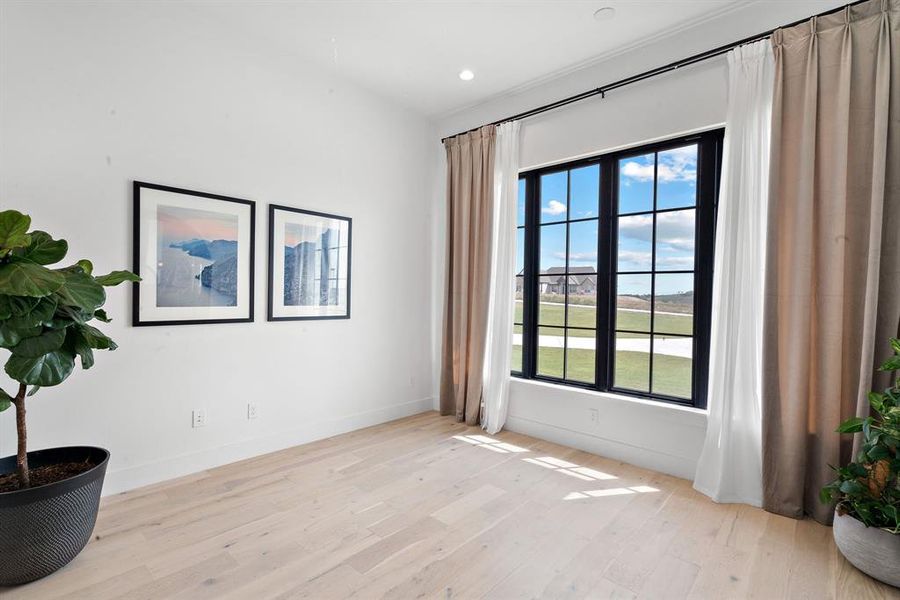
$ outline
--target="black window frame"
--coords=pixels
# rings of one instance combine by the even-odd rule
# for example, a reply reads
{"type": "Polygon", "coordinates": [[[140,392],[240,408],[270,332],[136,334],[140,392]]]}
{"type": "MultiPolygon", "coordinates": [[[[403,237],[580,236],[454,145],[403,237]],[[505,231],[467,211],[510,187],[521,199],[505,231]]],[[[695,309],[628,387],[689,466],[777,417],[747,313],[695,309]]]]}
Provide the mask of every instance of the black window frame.
{"type": "MultiPolygon", "coordinates": [[[[524,230],[524,270],[515,274],[523,279],[523,320],[514,324],[522,330],[522,371],[511,371],[514,377],[603,392],[705,409],[708,385],[709,344],[716,214],[718,199],[724,128],[678,137],[521,172],[519,178],[525,187],[525,223],[516,227],[524,230]],[[679,148],[691,144],[697,144],[697,191],[694,263],[694,290],[692,392],[690,399],[663,394],[613,387],[615,335],[618,222],[617,203],[620,159],[679,148]],[[540,182],[543,175],[595,165],[599,165],[600,188],[599,197],[595,373],[595,383],[584,383],[568,379],[558,377],[537,374],[538,336],[540,327],[538,323],[541,213],[540,182]]],[[[658,209],[656,200],[658,181],[655,176],[653,211],[624,213],[620,216],[654,214],[654,231],[657,214],[690,208],[658,209]]],[[[575,223],[583,219],[569,219],[568,212],[562,223],[575,223]]],[[[566,255],[570,252],[567,226],[566,255]]],[[[564,366],[568,353],[564,345],[563,352],[564,366]]],[[[657,271],[654,259],[650,273],[657,271]]],[[[655,259],[656,243],[651,247],[655,259]]],[[[565,316],[563,327],[569,327],[565,316]]],[[[658,273],[679,273],[666,270],[658,273]]],[[[649,335],[653,340],[652,323],[649,335]]],[[[651,320],[655,310],[651,305],[651,320]]],[[[649,360],[653,360],[652,345],[649,360]]],[[[652,378],[652,361],[649,368],[652,378]]]]}

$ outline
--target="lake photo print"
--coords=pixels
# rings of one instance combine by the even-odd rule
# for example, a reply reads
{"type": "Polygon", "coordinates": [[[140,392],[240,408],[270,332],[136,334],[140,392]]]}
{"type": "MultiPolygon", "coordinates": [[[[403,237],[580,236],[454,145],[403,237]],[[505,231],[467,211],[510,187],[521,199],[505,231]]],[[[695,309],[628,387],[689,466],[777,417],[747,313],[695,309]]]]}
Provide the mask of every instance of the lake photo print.
{"type": "Polygon", "coordinates": [[[143,281],[137,285],[134,321],[136,325],[182,324],[252,320],[254,202],[246,200],[138,182],[134,183],[135,218],[135,269],[139,271],[143,281]]]}
{"type": "Polygon", "coordinates": [[[157,306],[163,307],[214,306],[235,306],[237,299],[237,244],[238,220],[235,215],[161,205],[157,207],[158,217],[158,237],[157,306]]]}

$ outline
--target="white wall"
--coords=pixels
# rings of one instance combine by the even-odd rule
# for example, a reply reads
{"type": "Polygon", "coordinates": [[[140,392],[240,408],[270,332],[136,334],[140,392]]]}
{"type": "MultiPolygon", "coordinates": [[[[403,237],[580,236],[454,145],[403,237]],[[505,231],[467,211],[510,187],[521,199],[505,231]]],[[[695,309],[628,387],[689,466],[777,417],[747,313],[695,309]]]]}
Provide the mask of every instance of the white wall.
{"type": "MultiPolygon", "coordinates": [[[[91,258],[99,272],[131,266],[131,180],[136,179],[251,199],[257,201],[256,323],[144,328],[130,328],[130,289],[112,289],[106,308],[115,321],[104,328],[120,345],[119,351],[98,355],[95,368],[77,372],[60,387],[41,390],[28,404],[30,448],[72,444],[100,445],[113,452],[106,494],[429,409],[432,404],[431,289],[429,249],[435,134],[423,119],[330,75],[266,50],[265,39],[228,29],[177,3],[3,3],[0,15],[0,207],[31,213],[35,226],[70,241],[70,259],[91,258]],[[348,215],[354,219],[353,316],[347,321],[265,322],[266,203],[278,203],[348,215]],[[191,429],[191,409],[208,408],[207,427],[191,429]],[[247,400],[259,403],[259,419],[246,420],[247,400]]],[[[0,456],[15,452],[12,410],[0,414],[0,456]]]]}
{"type": "MultiPolygon", "coordinates": [[[[524,170],[721,125],[725,119],[727,66],[724,56],[665,74],[612,92],[525,120],[522,126],[520,168],[524,170]]],[[[512,380],[507,428],[692,480],[705,434],[706,411],[516,379],[512,380]],[[598,411],[599,422],[591,422],[591,409],[598,411]]],[[[779,26],[841,4],[832,0],[746,3],[736,12],[635,49],[627,50],[587,67],[522,89],[445,117],[437,124],[440,135],[445,136],[530,109],[779,26]]],[[[435,274],[443,273],[443,237],[435,240],[435,274]]],[[[439,195],[435,231],[444,231],[444,194],[439,195]]],[[[441,297],[442,282],[438,274],[433,284],[436,299],[441,297]]],[[[434,323],[434,339],[439,340],[440,320],[434,323]]]]}

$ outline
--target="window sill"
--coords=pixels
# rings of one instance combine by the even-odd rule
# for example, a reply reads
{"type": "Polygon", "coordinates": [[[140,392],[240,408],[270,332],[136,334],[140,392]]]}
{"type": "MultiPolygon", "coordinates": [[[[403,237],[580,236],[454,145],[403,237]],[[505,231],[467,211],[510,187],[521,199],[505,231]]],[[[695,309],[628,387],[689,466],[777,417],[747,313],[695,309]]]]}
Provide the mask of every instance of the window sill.
{"type": "Polygon", "coordinates": [[[570,398],[587,399],[594,399],[604,403],[608,402],[624,407],[630,407],[640,410],[648,410],[663,418],[669,418],[680,423],[686,423],[699,427],[706,428],[708,410],[666,402],[657,401],[611,392],[605,392],[555,383],[510,376],[512,386],[519,386],[543,389],[558,395],[570,398]]]}

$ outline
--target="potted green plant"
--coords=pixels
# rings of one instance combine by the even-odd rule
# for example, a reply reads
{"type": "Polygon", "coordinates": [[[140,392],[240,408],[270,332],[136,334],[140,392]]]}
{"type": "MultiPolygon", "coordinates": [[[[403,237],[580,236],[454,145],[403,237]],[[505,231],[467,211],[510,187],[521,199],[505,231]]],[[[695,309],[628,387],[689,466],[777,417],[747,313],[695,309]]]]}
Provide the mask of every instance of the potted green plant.
{"type": "Polygon", "coordinates": [[[69,244],[42,231],[30,231],[31,218],[15,210],[0,211],[0,347],[9,352],[4,369],[16,386],[14,394],[0,388],[0,412],[14,407],[18,442],[16,456],[0,459],[0,586],[20,584],[48,575],[71,561],[85,546],[93,530],[109,454],[105,449],[83,446],[27,451],[26,402],[41,388],[59,385],[71,375],[77,358],[85,370],[94,364],[93,350],[115,350],[115,342],[92,325],[91,321],[110,322],[102,307],[106,298],[104,287],[139,279],[127,270],[94,277],[91,263],[85,259],[61,268],[49,268],[65,257],[69,244]]]}
{"type": "MultiPolygon", "coordinates": [[[[875,416],[851,418],[840,425],[836,431],[846,434],[862,433],[862,443],[856,462],[835,469],[839,477],[821,490],[820,499],[826,503],[836,502],[833,533],[836,544],[844,556],[860,570],[879,580],[900,588],[900,475],[900,381],[894,374],[892,385],[881,393],[871,392],[868,397],[875,416]]],[[[900,339],[891,339],[894,355],[880,366],[880,370],[895,374],[900,368],[900,339]]]]}

